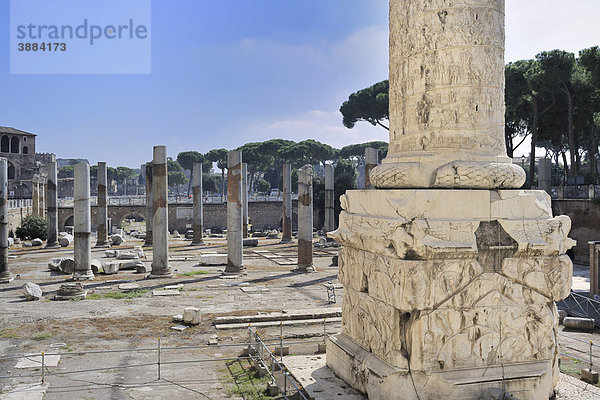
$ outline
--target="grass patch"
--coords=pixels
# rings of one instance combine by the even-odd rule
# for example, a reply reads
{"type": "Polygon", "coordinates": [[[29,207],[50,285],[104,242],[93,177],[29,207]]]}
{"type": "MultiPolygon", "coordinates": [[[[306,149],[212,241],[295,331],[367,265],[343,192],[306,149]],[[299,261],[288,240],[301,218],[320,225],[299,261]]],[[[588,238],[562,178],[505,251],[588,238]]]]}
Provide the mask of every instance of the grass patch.
{"type": "Polygon", "coordinates": [[[230,376],[226,382],[228,384],[227,393],[228,396],[240,396],[247,400],[263,400],[275,398],[267,395],[267,383],[271,381],[268,375],[260,378],[257,372],[252,366],[248,360],[239,360],[227,362],[226,365],[230,376]]]}
{"type": "Polygon", "coordinates": [[[91,300],[112,299],[131,299],[141,297],[150,290],[146,289],[135,289],[130,291],[124,292],[111,292],[99,294],[92,294],[87,296],[87,299],[91,300]]]}
{"type": "Polygon", "coordinates": [[[20,337],[12,330],[3,330],[1,331],[0,332],[0,338],[9,339],[14,339],[20,337]]]}
{"type": "Polygon", "coordinates": [[[51,337],[53,336],[49,333],[45,331],[43,331],[38,333],[32,338],[35,340],[43,340],[51,337]]]}
{"type": "Polygon", "coordinates": [[[580,372],[580,368],[577,367],[572,365],[565,365],[561,363],[561,364],[559,368],[561,373],[567,374],[570,375],[579,375],[580,372]]]}
{"type": "Polygon", "coordinates": [[[194,270],[196,271],[187,272],[179,274],[177,275],[180,277],[190,277],[194,276],[210,274],[209,273],[208,271],[200,270],[194,270]]]}

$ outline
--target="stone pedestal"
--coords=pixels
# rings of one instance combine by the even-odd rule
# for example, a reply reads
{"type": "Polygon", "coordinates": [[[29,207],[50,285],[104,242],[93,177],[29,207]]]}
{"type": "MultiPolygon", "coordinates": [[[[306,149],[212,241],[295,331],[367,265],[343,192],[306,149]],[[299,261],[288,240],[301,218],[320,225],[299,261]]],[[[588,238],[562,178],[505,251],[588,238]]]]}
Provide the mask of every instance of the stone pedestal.
{"type": "Polygon", "coordinates": [[[91,247],[90,243],[91,229],[90,187],[90,172],[88,163],[80,163],[75,165],[74,172],[74,263],[73,280],[94,280],[94,275],[91,268],[91,247]]]}
{"type": "Polygon", "coordinates": [[[98,183],[97,190],[98,188],[97,207],[97,219],[98,223],[97,230],[97,242],[95,247],[100,248],[109,247],[107,231],[108,212],[107,183],[107,167],[106,162],[99,162],[97,172],[98,183]]]}
{"type": "Polygon", "coordinates": [[[144,246],[152,246],[153,240],[153,236],[152,232],[153,228],[153,216],[154,212],[153,203],[153,166],[151,162],[145,164],[146,179],[145,183],[146,197],[146,206],[145,210],[146,226],[146,235],[145,242],[144,246]]]}
{"type": "Polygon", "coordinates": [[[228,184],[227,196],[227,265],[225,269],[225,274],[237,274],[245,272],[243,265],[243,205],[242,182],[242,151],[229,151],[227,158],[227,186],[228,184]]]}
{"type": "Polygon", "coordinates": [[[567,237],[572,222],[565,216],[553,217],[549,195],[542,191],[499,190],[406,190],[349,191],[343,197],[339,229],[330,235],[345,246],[339,252],[339,278],[344,287],[342,334],[332,337],[327,347],[327,365],[340,377],[373,400],[403,400],[435,398],[444,392],[444,399],[478,398],[502,389],[521,400],[547,400],[552,394],[558,378],[558,316],[554,302],[568,297],[571,285],[572,263],[565,253],[575,242],[567,237]]]}
{"type": "Polygon", "coordinates": [[[328,163],[325,167],[325,215],[324,228],[326,232],[330,232],[335,230],[335,223],[334,200],[335,196],[334,191],[334,166],[328,163]]]}
{"type": "Polygon", "coordinates": [[[291,164],[285,163],[283,166],[283,193],[282,216],[282,243],[288,243],[292,241],[292,205],[291,172],[291,164]]]}
{"type": "Polygon", "coordinates": [[[149,278],[169,278],[173,276],[172,271],[168,263],[169,259],[169,249],[168,240],[169,236],[168,225],[168,195],[167,172],[167,150],[166,146],[154,146],[153,157],[153,226],[153,254],[152,269],[149,278]]]}
{"type": "Polygon", "coordinates": [[[57,206],[58,202],[57,193],[57,166],[55,161],[48,163],[47,167],[48,175],[48,179],[47,190],[48,194],[47,199],[47,211],[48,235],[46,248],[59,248],[61,247],[58,241],[58,217],[57,206]]]}
{"type": "Polygon", "coordinates": [[[6,158],[0,158],[0,283],[10,283],[14,278],[10,272],[8,266],[8,196],[8,162],[6,158]]]}
{"type": "Polygon", "coordinates": [[[192,227],[193,231],[193,236],[192,245],[203,244],[203,216],[202,187],[202,163],[194,163],[193,168],[193,183],[192,187],[193,193],[193,223],[192,227]]]}
{"type": "Polygon", "coordinates": [[[299,169],[298,178],[298,263],[295,272],[314,272],[313,259],[313,188],[312,184],[313,176],[313,170],[310,165],[306,165],[299,169]]]}

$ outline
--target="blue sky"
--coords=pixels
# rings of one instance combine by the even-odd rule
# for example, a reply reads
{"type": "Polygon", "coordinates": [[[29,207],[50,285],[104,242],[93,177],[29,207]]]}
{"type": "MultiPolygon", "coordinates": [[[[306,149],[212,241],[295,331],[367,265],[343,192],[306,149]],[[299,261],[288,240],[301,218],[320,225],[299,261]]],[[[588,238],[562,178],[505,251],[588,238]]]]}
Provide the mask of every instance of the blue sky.
{"type": "MultiPolygon", "coordinates": [[[[152,72],[148,75],[9,75],[9,0],[0,0],[0,60],[0,125],[14,127],[38,134],[37,152],[54,152],[60,158],[75,157],[88,158],[91,162],[106,161],[111,165],[138,166],[151,158],[153,144],[166,144],[171,157],[186,149],[204,152],[217,147],[234,148],[245,143],[279,137],[297,140],[312,138],[337,146],[371,140],[387,140],[387,131],[361,123],[353,131],[343,127],[338,109],[349,93],[387,78],[387,37],[388,23],[387,0],[186,0],[152,1],[152,72]]],[[[507,0],[507,61],[531,57],[540,50],[559,48],[574,51],[597,44],[600,32],[596,19],[600,11],[598,0],[507,0]]]]}

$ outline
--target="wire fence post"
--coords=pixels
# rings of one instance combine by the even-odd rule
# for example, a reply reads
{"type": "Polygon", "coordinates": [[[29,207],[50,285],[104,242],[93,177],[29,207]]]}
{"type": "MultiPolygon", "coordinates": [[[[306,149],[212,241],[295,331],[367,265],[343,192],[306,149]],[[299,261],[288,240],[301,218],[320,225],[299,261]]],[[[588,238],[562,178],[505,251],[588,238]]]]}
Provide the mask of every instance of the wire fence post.
{"type": "Polygon", "coordinates": [[[327,341],[327,334],[326,323],[326,319],[325,317],[323,322],[324,336],[324,343],[328,342],[327,341]]]}
{"type": "Polygon", "coordinates": [[[41,383],[44,384],[45,382],[45,352],[42,352],[41,355],[41,383]]]}
{"type": "Polygon", "coordinates": [[[161,340],[159,336],[157,344],[157,352],[158,362],[157,366],[158,370],[158,380],[162,379],[161,378],[161,340]]]}
{"type": "Polygon", "coordinates": [[[592,371],[593,363],[593,343],[590,339],[589,345],[590,343],[590,350],[589,354],[590,358],[590,364],[589,368],[590,372],[592,371]]]}
{"type": "Polygon", "coordinates": [[[280,321],[280,359],[283,364],[283,323],[284,322],[280,321]]]}
{"type": "Polygon", "coordinates": [[[284,398],[287,398],[287,369],[286,367],[282,365],[282,368],[284,372],[284,398]]]}

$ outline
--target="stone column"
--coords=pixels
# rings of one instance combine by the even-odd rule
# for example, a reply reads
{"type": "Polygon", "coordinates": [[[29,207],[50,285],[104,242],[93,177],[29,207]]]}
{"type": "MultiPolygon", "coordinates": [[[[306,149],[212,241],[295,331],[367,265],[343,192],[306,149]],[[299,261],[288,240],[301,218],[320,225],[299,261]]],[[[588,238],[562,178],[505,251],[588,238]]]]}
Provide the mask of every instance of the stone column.
{"type": "Polygon", "coordinates": [[[14,278],[10,272],[8,266],[8,162],[6,158],[0,158],[0,283],[10,283],[14,278]]]}
{"type": "Polygon", "coordinates": [[[40,198],[38,207],[39,209],[40,216],[45,219],[46,215],[45,211],[46,209],[46,194],[44,178],[42,176],[42,181],[40,182],[40,186],[38,190],[39,196],[40,198]]]}
{"type": "Polygon", "coordinates": [[[365,179],[364,186],[365,190],[374,189],[370,179],[371,170],[378,165],[378,153],[377,149],[371,148],[369,147],[365,149],[365,179]]]}
{"type": "Polygon", "coordinates": [[[227,238],[228,260],[225,273],[230,274],[238,274],[245,271],[243,264],[243,209],[242,178],[242,151],[229,151],[227,158],[227,238]]]}
{"type": "Polygon", "coordinates": [[[58,213],[57,207],[58,203],[57,190],[57,169],[56,162],[49,162],[47,166],[48,172],[48,179],[47,190],[48,194],[47,199],[47,211],[48,233],[46,248],[60,248],[60,244],[58,242],[58,213]]]}
{"type": "Polygon", "coordinates": [[[154,212],[153,201],[153,166],[151,162],[145,164],[146,178],[145,184],[146,196],[146,207],[145,211],[146,223],[146,233],[145,246],[152,246],[153,242],[153,216],[154,212]]]}
{"type": "Polygon", "coordinates": [[[168,262],[169,255],[168,240],[169,236],[168,225],[168,197],[167,150],[166,146],[154,146],[153,168],[152,173],[153,179],[152,183],[153,189],[153,255],[152,270],[149,278],[157,278],[172,277],[172,272],[168,262]]]}
{"type": "Polygon", "coordinates": [[[38,216],[40,215],[39,208],[39,183],[38,179],[39,179],[37,175],[34,175],[32,179],[32,214],[38,216]]]}
{"type": "Polygon", "coordinates": [[[85,163],[75,164],[74,175],[74,252],[75,269],[73,275],[73,280],[93,280],[94,276],[91,269],[91,248],[90,244],[91,228],[90,188],[90,174],[89,165],[85,163]]]}
{"type": "Polygon", "coordinates": [[[283,166],[283,189],[282,232],[282,243],[287,243],[292,241],[292,201],[291,178],[291,164],[285,163],[283,166]]]}
{"type": "Polygon", "coordinates": [[[203,191],[202,184],[202,163],[194,163],[193,168],[193,218],[193,235],[192,245],[203,244],[203,202],[202,195],[203,191]]]}
{"type": "Polygon", "coordinates": [[[325,167],[325,217],[324,228],[326,232],[331,232],[335,230],[335,221],[334,202],[335,198],[334,187],[334,166],[331,164],[327,164],[325,167]]]}
{"type": "Polygon", "coordinates": [[[96,247],[108,247],[107,220],[108,216],[107,181],[107,167],[106,162],[99,162],[97,172],[98,188],[97,205],[97,219],[98,223],[97,230],[97,240],[96,247]]]}
{"type": "Polygon", "coordinates": [[[390,141],[388,154],[383,163],[371,172],[371,182],[378,188],[458,188],[481,189],[520,188],[525,181],[525,171],[507,156],[504,135],[504,0],[459,1],[450,3],[409,0],[390,0],[390,78],[389,85],[390,141]]]}
{"type": "Polygon", "coordinates": [[[299,169],[298,180],[298,263],[297,268],[293,271],[300,272],[314,272],[313,259],[313,189],[312,185],[313,175],[313,170],[311,165],[306,165],[299,169]]]}
{"type": "Polygon", "coordinates": [[[546,158],[539,159],[538,168],[538,189],[543,190],[550,194],[551,188],[551,179],[552,163],[550,159],[546,158]]]}
{"type": "Polygon", "coordinates": [[[247,163],[242,163],[242,195],[243,213],[242,217],[243,229],[243,238],[248,238],[248,226],[249,222],[248,209],[248,180],[247,163]]]}
{"type": "Polygon", "coordinates": [[[599,259],[598,255],[600,242],[596,241],[588,241],[589,248],[590,268],[590,298],[595,299],[600,293],[599,259]]]}

